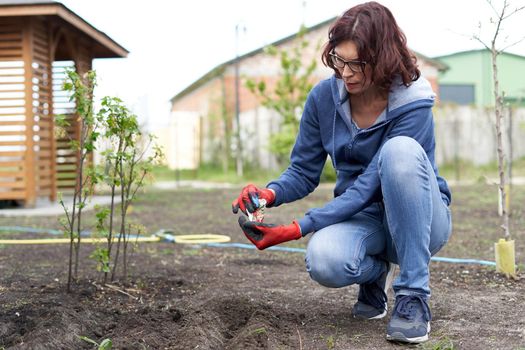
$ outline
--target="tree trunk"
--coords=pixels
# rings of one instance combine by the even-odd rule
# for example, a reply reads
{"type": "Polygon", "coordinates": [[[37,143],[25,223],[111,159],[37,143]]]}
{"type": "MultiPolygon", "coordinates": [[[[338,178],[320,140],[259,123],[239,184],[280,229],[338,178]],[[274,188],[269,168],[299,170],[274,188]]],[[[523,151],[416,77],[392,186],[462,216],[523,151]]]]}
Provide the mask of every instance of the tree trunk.
{"type": "Polygon", "coordinates": [[[495,47],[495,42],[493,42],[491,50],[492,58],[495,103],[496,123],[497,150],[498,160],[499,186],[499,190],[501,198],[502,208],[502,223],[501,227],[504,233],[504,237],[507,241],[511,239],[509,228],[509,214],[506,207],[506,188],[505,165],[505,161],[503,145],[502,118],[503,118],[503,104],[502,97],[499,91],[499,86],[497,60],[498,52],[495,47]]]}

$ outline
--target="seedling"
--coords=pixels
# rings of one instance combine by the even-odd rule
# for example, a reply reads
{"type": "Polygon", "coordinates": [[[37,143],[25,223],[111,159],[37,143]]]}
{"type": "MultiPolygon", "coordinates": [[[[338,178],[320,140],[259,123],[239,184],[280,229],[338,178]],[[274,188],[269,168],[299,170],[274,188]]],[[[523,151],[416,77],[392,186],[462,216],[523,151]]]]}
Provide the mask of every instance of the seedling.
{"type": "Polygon", "coordinates": [[[251,333],[256,334],[265,334],[267,333],[267,329],[266,331],[265,327],[261,327],[256,329],[251,333]]]}
{"type": "Polygon", "coordinates": [[[99,343],[90,338],[86,336],[79,336],[80,339],[97,347],[97,350],[111,350],[112,348],[112,341],[108,338],[104,339],[101,343],[99,343]]]}

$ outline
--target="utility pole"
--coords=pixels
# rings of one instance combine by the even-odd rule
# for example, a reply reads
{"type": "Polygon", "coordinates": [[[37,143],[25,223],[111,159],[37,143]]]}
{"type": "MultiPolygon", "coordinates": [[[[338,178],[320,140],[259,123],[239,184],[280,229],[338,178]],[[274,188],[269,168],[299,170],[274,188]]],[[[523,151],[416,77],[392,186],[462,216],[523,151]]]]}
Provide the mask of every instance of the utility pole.
{"type": "Polygon", "coordinates": [[[235,66],[234,64],[235,72],[235,118],[237,126],[236,135],[237,143],[236,166],[237,176],[242,177],[243,175],[243,163],[241,131],[240,116],[240,95],[239,97],[240,89],[239,62],[239,29],[246,30],[245,26],[238,23],[235,27],[235,66]]]}

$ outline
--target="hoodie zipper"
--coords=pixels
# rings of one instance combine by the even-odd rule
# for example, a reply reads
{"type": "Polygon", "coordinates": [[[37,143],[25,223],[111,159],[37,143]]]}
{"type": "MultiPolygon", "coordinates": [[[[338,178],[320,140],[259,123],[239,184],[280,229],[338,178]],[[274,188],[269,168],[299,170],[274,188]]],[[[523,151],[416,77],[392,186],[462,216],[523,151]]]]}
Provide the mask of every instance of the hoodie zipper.
{"type": "Polygon", "coordinates": [[[382,122],[369,128],[359,130],[354,136],[349,146],[348,145],[348,150],[349,154],[351,152],[353,147],[356,142],[357,138],[361,135],[374,131],[379,128],[385,126],[390,123],[393,119],[389,119],[382,122]]]}

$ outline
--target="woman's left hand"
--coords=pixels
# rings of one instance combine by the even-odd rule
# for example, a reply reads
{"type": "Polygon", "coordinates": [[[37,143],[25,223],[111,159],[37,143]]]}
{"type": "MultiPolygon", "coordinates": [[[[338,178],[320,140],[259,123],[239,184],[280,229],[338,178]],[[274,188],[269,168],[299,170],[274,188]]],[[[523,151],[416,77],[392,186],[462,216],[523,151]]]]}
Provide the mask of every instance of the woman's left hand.
{"type": "Polygon", "coordinates": [[[280,225],[270,224],[254,221],[250,221],[243,216],[240,216],[238,220],[239,224],[245,235],[259,250],[285,242],[298,239],[302,237],[301,230],[298,222],[294,220],[292,224],[288,225],[280,225]]]}

